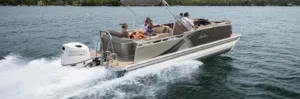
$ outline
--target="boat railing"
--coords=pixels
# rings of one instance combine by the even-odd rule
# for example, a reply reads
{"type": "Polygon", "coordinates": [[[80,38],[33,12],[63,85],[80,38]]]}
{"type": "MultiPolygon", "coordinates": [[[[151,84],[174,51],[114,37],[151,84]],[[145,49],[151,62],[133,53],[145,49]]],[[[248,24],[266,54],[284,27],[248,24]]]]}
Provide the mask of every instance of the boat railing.
{"type": "MultiPolygon", "coordinates": [[[[103,34],[101,33],[103,33],[109,36],[109,40],[106,46],[106,50],[105,51],[103,50],[102,51],[103,58],[102,56],[103,61],[104,61],[108,62],[106,64],[106,69],[109,65],[110,67],[109,62],[109,61],[113,62],[115,59],[117,62],[117,66],[118,64],[118,59],[119,61],[118,56],[114,51],[114,47],[112,41],[112,36],[109,31],[100,31],[100,37],[102,41],[103,39],[101,38],[103,38],[103,34]],[[109,51],[110,46],[112,48],[112,52],[109,51]]],[[[104,45],[103,42],[103,40],[102,43],[101,42],[102,49],[104,45]]]]}

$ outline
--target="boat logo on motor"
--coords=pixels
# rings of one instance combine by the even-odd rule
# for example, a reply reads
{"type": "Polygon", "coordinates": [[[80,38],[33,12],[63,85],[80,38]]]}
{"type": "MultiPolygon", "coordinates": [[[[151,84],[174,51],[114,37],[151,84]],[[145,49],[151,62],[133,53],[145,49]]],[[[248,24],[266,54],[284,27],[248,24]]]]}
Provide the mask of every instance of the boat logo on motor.
{"type": "Polygon", "coordinates": [[[199,39],[203,39],[208,37],[208,35],[204,34],[202,35],[201,35],[197,38],[199,39]]]}
{"type": "Polygon", "coordinates": [[[69,53],[68,57],[69,56],[82,56],[86,55],[87,51],[85,50],[70,50],[69,53]]]}

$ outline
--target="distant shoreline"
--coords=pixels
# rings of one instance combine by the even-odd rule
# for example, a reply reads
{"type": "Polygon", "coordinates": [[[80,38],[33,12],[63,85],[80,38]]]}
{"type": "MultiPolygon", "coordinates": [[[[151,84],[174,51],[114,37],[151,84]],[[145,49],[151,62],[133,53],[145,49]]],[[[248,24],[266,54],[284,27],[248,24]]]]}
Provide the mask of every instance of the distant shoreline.
{"type": "MultiPolygon", "coordinates": [[[[297,7],[299,7],[300,5],[285,6],[283,5],[229,5],[231,6],[225,5],[171,5],[172,7],[177,6],[210,6],[212,7],[217,6],[230,7],[239,6],[243,7],[241,6],[248,7],[253,7],[251,6],[256,7],[254,6],[259,7],[294,7],[292,6],[297,7]]],[[[44,7],[51,6],[63,6],[61,7],[66,6],[81,7],[101,7],[105,6],[110,7],[121,7],[121,4],[120,6],[104,5],[90,6],[86,6],[70,5],[45,5],[41,6],[37,5],[0,5],[1,6],[7,6],[16,7],[20,6],[20,7],[24,6],[23,7],[25,6],[30,7],[30,6],[41,7],[46,6],[44,7]]],[[[143,7],[145,6],[141,6],[139,7],[143,7]]]]}
{"type": "MultiPolygon", "coordinates": [[[[179,5],[180,6],[299,6],[300,4],[300,0],[252,0],[166,0],[170,5],[175,6],[179,5]]],[[[121,6],[120,0],[0,0],[0,6],[48,6],[121,6]]]]}
{"type": "MultiPolygon", "coordinates": [[[[0,3],[0,6],[76,6],[80,7],[80,6],[85,7],[89,7],[104,6],[110,6],[115,7],[113,6],[118,7],[123,5],[1,5],[0,3]]],[[[229,6],[300,6],[300,5],[169,5],[172,6],[226,6],[224,7],[229,6]]],[[[143,7],[142,5],[141,7],[143,7]]]]}

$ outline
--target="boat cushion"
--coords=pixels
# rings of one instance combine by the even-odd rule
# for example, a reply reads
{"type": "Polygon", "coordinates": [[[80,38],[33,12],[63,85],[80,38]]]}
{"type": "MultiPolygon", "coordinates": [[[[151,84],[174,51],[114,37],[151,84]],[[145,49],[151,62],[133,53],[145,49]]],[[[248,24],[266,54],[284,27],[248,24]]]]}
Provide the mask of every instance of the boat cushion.
{"type": "Polygon", "coordinates": [[[162,33],[172,33],[172,28],[171,28],[168,26],[165,26],[161,27],[155,27],[154,32],[155,33],[157,34],[162,33]]]}
{"type": "Polygon", "coordinates": [[[176,35],[181,34],[187,31],[188,31],[188,30],[185,25],[183,21],[181,20],[177,20],[175,25],[174,34],[172,35],[176,35]]]}
{"type": "Polygon", "coordinates": [[[107,31],[113,36],[114,36],[122,38],[120,37],[126,37],[125,34],[117,31],[111,30],[107,31]]]}

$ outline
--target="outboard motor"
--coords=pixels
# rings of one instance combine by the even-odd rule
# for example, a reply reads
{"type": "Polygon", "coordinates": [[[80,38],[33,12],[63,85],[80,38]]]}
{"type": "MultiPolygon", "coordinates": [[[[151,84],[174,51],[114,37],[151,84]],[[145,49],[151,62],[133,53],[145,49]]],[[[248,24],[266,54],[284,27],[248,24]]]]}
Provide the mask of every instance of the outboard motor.
{"type": "Polygon", "coordinates": [[[85,45],[81,43],[66,43],[68,44],[63,44],[62,47],[62,51],[63,53],[61,59],[61,64],[64,66],[69,66],[84,67],[90,65],[91,65],[92,61],[93,61],[88,47],[85,45]]]}

